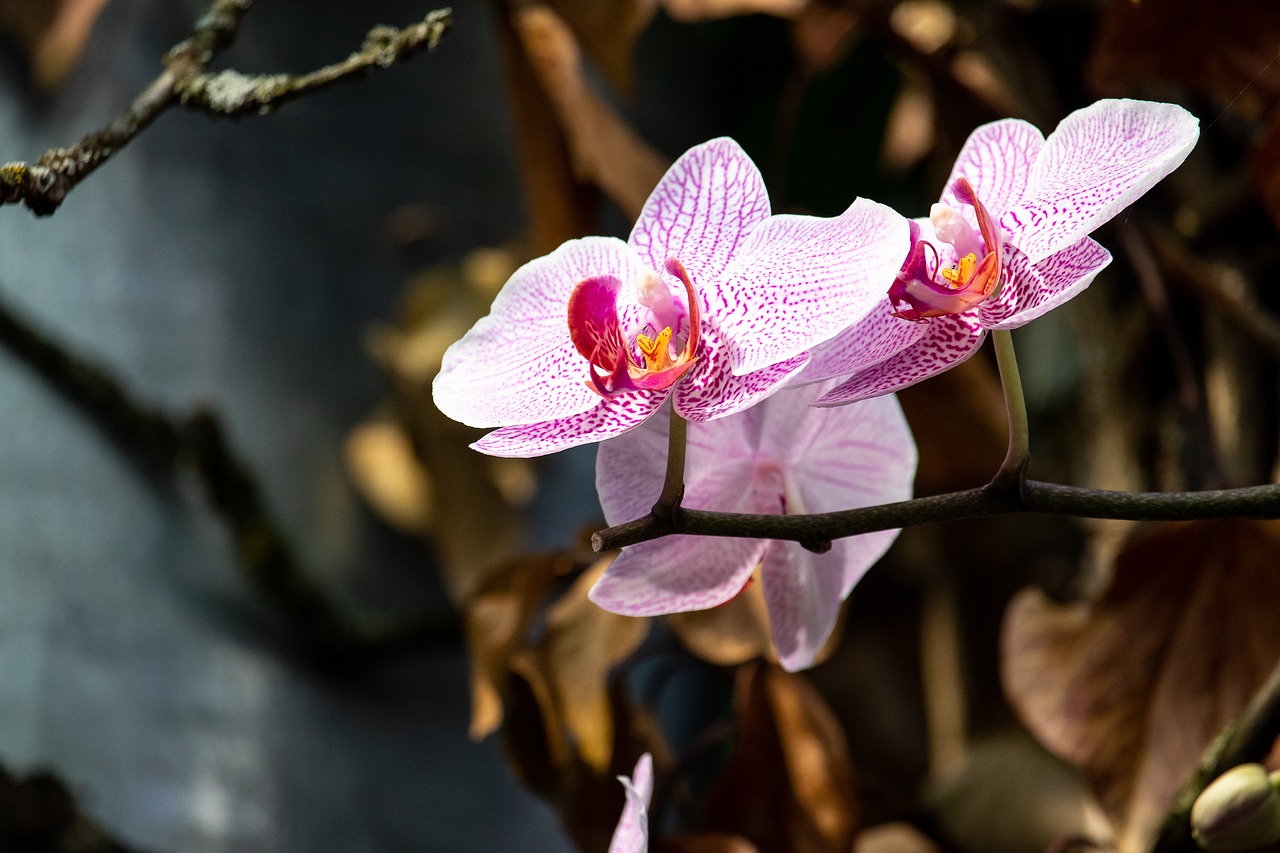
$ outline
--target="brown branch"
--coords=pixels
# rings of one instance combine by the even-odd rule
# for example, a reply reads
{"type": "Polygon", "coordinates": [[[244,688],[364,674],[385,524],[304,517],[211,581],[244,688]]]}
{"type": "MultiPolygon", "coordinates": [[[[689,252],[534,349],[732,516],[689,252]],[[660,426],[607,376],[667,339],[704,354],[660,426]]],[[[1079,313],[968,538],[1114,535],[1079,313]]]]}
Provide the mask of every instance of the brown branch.
{"type": "Polygon", "coordinates": [[[249,114],[264,114],[297,97],[403,62],[436,45],[451,23],[451,10],[443,9],[429,13],[421,22],[402,29],[378,27],[370,32],[360,50],[343,61],[304,75],[245,75],[232,70],[210,73],[206,69],[219,50],[229,43],[253,0],[216,0],[196,22],[191,36],[170,50],[164,58],[164,71],[136,97],[128,109],[105,128],[91,134],[71,147],[46,150],[33,164],[13,162],[0,166],[0,204],[23,203],[38,216],[54,213],[69,192],[175,103],[217,117],[236,117],[249,114]]]}

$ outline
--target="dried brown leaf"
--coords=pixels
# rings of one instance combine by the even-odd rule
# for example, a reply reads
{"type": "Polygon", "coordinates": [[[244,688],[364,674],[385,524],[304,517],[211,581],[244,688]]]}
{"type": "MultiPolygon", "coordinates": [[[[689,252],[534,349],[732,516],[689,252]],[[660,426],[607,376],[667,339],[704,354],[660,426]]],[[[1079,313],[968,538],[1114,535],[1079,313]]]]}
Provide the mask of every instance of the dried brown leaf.
{"type": "MultiPolygon", "coordinates": [[[[554,579],[571,567],[565,557],[557,555],[543,555],[513,562],[484,588],[467,601],[464,610],[465,633],[470,653],[472,704],[470,736],[478,741],[501,726],[504,716],[503,691],[513,657],[525,644],[530,626],[541,602],[554,579]]],[[[543,680],[526,677],[535,691],[543,688],[543,680]]]]}
{"type": "Polygon", "coordinates": [[[902,823],[890,823],[874,827],[860,833],[854,848],[854,853],[939,853],[938,847],[910,824],[902,823]]]}
{"type": "Polygon", "coordinates": [[[1130,93],[1135,82],[1165,84],[1170,80],[1194,92],[1214,98],[1249,116],[1260,117],[1280,98],[1280,62],[1276,62],[1280,33],[1280,4],[1250,0],[1216,0],[1210,4],[1200,0],[1111,0],[1100,25],[1088,69],[1090,84],[1102,94],[1117,95],[1130,93]]]}
{"type": "Polygon", "coordinates": [[[638,136],[592,88],[584,77],[578,44],[568,24],[547,6],[534,5],[517,12],[512,20],[534,70],[553,107],[567,144],[575,178],[594,183],[632,219],[638,216],[647,197],[670,164],[638,136]]]}
{"type": "Polygon", "coordinates": [[[95,22],[108,0],[0,0],[0,23],[26,53],[33,81],[42,91],[50,92],[58,88],[71,71],[82,52],[95,22]]]}
{"type": "Polygon", "coordinates": [[[577,38],[595,63],[615,87],[625,92],[631,88],[631,65],[635,41],[651,20],[657,0],[546,0],[559,16],[569,24],[577,38]]]}
{"type": "Polygon", "coordinates": [[[401,531],[412,534],[427,534],[431,525],[433,496],[430,478],[422,467],[403,428],[388,420],[374,420],[358,426],[348,435],[345,447],[346,464],[362,496],[382,517],[401,531]]]}
{"type": "Polygon", "coordinates": [[[666,618],[667,624],[680,642],[693,654],[711,663],[726,666],[736,666],[757,658],[772,656],[776,662],[776,653],[773,648],[767,611],[758,572],[739,594],[726,603],[709,610],[670,614],[666,618]]]}
{"type": "Polygon", "coordinates": [[[707,806],[707,826],[752,840],[758,848],[779,853],[848,853],[853,843],[856,807],[852,768],[843,730],[819,693],[800,675],[787,673],[773,664],[754,664],[739,670],[735,697],[739,726],[735,756],[710,793],[707,806]]]}
{"type": "Polygon", "coordinates": [[[1094,604],[1056,605],[1036,590],[1025,590],[1012,601],[1004,624],[1002,674],[1007,693],[1024,722],[1047,747],[1083,770],[1119,826],[1121,852],[1145,849],[1178,787],[1188,778],[1212,738],[1244,707],[1280,657],[1280,621],[1275,619],[1275,602],[1280,596],[1280,572],[1275,571],[1280,545],[1280,524],[1239,519],[1176,525],[1128,547],[1117,561],[1112,586],[1094,604]]]}
{"type": "Polygon", "coordinates": [[[755,845],[739,836],[717,833],[699,833],[680,837],[660,839],[652,848],[657,853],[760,853],[755,845]]]}
{"type": "Polygon", "coordinates": [[[555,694],[557,715],[573,738],[581,761],[602,774],[611,765],[615,731],[608,687],[610,671],[634,652],[644,640],[649,628],[649,619],[624,616],[603,610],[588,599],[587,593],[603,573],[610,559],[599,561],[580,576],[567,593],[549,609],[540,662],[555,694]]]}
{"type": "Polygon", "coordinates": [[[810,4],[810,0],[662,0],[662,5],[669,16],[678,21],[689,23],[753,14],[766,14],[784,18],[795,18],[810,4]]]}

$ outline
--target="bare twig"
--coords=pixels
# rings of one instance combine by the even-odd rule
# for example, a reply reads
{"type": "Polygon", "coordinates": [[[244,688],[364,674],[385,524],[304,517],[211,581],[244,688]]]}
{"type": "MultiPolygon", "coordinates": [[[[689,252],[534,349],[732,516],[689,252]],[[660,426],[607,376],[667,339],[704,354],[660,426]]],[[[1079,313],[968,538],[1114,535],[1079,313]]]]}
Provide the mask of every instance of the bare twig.
{"type": "Polygon", "coordinates": [[[37,215],[53,214],[73,188],[127,144],[161,114],[177,103],[219,118],[266,113],[302,95],[397,64],[435,46],[452,21],[449,8],[431,12],[421,22],[402,29],[379,27],[370,32],[360,50],[343,61],[304,75],[277,74],[248,76],[232,70],[210,73],[206,69],[219,50],[231,40],[252,0],[216,0],[196,22],[191,36],[170,50],[164,59],[164,71],[136,97],[128,109],[105,128],[91,134],[69,148],[54,148],[43,153],[33,164],[13,162],[0,166],[0,204],[23,203],[37,215]]]}

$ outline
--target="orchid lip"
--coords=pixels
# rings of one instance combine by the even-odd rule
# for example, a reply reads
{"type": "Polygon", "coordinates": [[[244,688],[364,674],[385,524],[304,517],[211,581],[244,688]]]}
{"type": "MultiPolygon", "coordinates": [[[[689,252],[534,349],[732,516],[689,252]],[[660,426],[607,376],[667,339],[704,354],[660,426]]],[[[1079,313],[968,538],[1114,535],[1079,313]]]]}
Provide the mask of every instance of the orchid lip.
{"type": "Polygon", "coordinates": [[[1003,271],[1003,249],[994,220],[966,178],[960,176],[952,186],[956,199],[974,208],[979,228],[977,235],[954,209],[937,204],[931,216],[935,221],[939,242],[949,244],[959,252],[972,248],[951,267],[941,266],[938,249],[931,243],[918,239],[918,231],[913,228],[914,241],[911,250],[889,292],[895,316],[910,321],[922,321],[932,317],[961,313],[975,307],[994,296],[998,289],[1003,271]],[[925,251],[932,252],[934,263],[930,270],[925,251]]]}
{"type": "Polygon", "coordinates": [[[677,307],[665,283],[655,275],[639,283],[642,305],[650,312],[650,321],[633,335],[623,333],[617,299],[624,285],[614,276],[591,277],[578,282],[570,296],[567,313],[570,335],[576,349],[588,361],[589,387],[604,397],[612,397],[628,391],[663,391],[674,385],[695,363],[700,339],[700,309],[695,288],[685,267],[678,259],[670,258],[665,265],[667,271],[679,278],[684,286],[687,300],[687,331],[682,328],[684,317],[677,318],[677,307]],[[682,334],[686,336],[683,347],[677,352],[675,343],[682,334]]]}

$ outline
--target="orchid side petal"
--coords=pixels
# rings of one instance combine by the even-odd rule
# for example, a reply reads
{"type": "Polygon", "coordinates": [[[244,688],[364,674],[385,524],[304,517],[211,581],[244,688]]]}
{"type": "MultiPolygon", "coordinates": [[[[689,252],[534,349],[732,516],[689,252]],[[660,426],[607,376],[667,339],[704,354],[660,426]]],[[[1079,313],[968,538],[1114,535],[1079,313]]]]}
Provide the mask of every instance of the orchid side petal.
{"type": "Polygon", "coordinates": [[[832,337],[869,313],[884,297],[910,248],[908,221],[888,207],[866,199],[857,199],[841,216],[830,218],[787,215],[773,216],[751,232],[732,261],[720,286],[704,293],[709,309],[729,346],[730,362],[734,375],[744,376],[797,355],[832,337]]]}
{"type": "Polygon", "coordinates": [[[653,794],[653,777],[652,756],[647,752],[639,759],[630,778],[622,776],[617,777],[625,791],[625,804],[607,853],[648,853],[648,808],[653,794]]]}
{"type": "Polygon", "coordinates": [[[1000,214],[1000,223],[1012,235],[1009,241],[1019,247],[1034,265],[1074,244],[1130,205],[1181,164],[1199,138],[1197,117],[1177,105],[1124,99],[1101,100],[1066,117],[1049,137],[1031,170],[1024,200],[1000,214]]]}
{"type": "Polygon", "coordinates": [[[690,421],[708,421],[745,410],[772,395],[801,371],[808,362],[809,356],[804,353],[744,376],[736,376],[729,372],[723,336],[716,330],[704,322],[698,361],[675,388],[673,401],[678,413],[690,421]]]}
{"type": "Polygon", "coordinates": [[[493,431],[471,445],[474,449],[490,455],[508,457],[531,457],[545,455],[576,446],[601,441],[628,432],[646,421],[659,409],[669,394],[664,391],[634,391],[603,399],[593,393],[596,405],[587,411],[573,416],[536,423],[503,427],[493,431]]]}
{"type": "Polygon", "coordinates": [[[717,138],[690,149],[673,164],[652,192],[633,228],[629,242],[657,270],[662,270],[668,258],[679,258],[697,284],[719,279],[742,241],[752,228],[769,217],[770,209],[767,191],[759,171],[749,157],[733,139],[717,138]]]}
{"type": "Polygon", "coordinates": [[[926,333],[921,339],[897,354],[855,375],[818,399],[814,405],[822,407],[837,406],[897,391],[949,369],[966,360],[976,352],[986,337],[976,311],[929,319],[926,333]]]}
{"type": "Polygon", "coordinates": [[[581,414],[593,408],[600,397],[587,387],[591,370],[570,337],[565,308],[576,285],[588,277],[607,276],[630,282],[644,269],[642,260],[630,246],[614,238],[591,237],[567,242],[549,255],[525,264],[514,273],[495,299],[489,314],[445,351],[440,372],[432,385],[436,406],[450,418],[471,426],[490,427],[533,423],[581,414]]]}
{"type": "Polygon", "coordinates": [[[1072,299],[1091,284],[1095,276],[1111,262],[1110,252],[1087,236],[1075,245],[1061,251],[1033,266],[1021,252],[1013,247],[1007,247],[1009,276],[995,300],[980,307],[980,317],[985,329],[1013,329],[1023,325],[1072,299]]]}
{"type": "Polygon", "coordinates": [[[610,565],[590,592],[590,599],[605,610],[629,616],[648,616],[708,609],[724,603],[739,593],[759,562],[767,545],[765,540],[673,535],[628,546],[610,565]]]}
{"type": "Polygon", "coordinates": [[[967,178],[989,210],[998,216],[1023,198],[1032,167],[1044,144],[1044,137],[1035,126],[1019,119],[1005,119],[980,126],[974,130],[964,144],[947,181],[942,196],[942,203],[954,208],[961,206],[952,188],[960,177],[967,178]]]}

